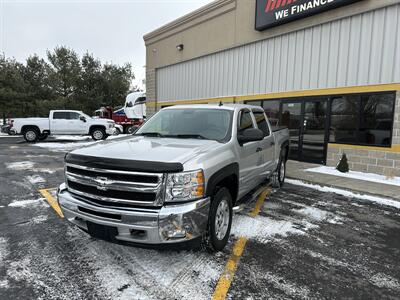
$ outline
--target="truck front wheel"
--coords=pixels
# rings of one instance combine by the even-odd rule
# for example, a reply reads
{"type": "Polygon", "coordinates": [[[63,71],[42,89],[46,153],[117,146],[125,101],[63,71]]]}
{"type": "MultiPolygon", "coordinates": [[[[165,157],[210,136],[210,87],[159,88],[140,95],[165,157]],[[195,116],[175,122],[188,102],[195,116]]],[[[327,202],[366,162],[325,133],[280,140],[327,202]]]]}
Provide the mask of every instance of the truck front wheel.
{"type": "Polygon", "coordinates": [[[273,174],[271,179],[272,185],[275,188],[280,188],[284,183],[286,175],[286,161],[284,156],[281,156],[276,170],[273,174]]]}
{"type": "Polygon", "coordinates": [[[94,140],[96,141],[105,139],[107,137],[106,134],[105,130],[102,128],[96,128],[92,130],[91,135],[93,139],[94,140]]]}
{"type": "Polygon", "coordinates": [[[37,141],[39,135],[37,130],[33,128],[30,128],[25,130],[23,135],[25,140],[32,143],[37,141]]]}
{"type": "Polygon", "coordinates": [[[212,250],[217,251],[221,251],[225,246],[229,238],[231,228],[232,218],[232,198],[228,188],[222,187],[217,189],[212,198],[209,216],[208,233],[208,244],[212,250]]]}

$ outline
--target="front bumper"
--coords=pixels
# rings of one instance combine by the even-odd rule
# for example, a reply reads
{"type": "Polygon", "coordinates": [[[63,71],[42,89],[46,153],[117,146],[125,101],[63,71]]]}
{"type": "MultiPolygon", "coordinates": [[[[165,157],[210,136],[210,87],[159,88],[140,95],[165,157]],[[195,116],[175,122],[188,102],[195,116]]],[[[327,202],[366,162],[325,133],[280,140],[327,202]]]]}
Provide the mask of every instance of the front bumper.
{"type": "Polygon", "coordinates": [[[112,126],[111,128],[107,126],[106,133],[108,135],[112,135],[114,133],[115,127],[116,126],[112,126]]]}
{"type": "Polygon", "coordinates": [[[57,198],[62,211],[66,219],[71,223],[76,225],[87,231],[87,221],[97,224],[104,225],[117,228],[118,234],[114,237],[118,240],[137,243],[150,244],[158,244],[183,242],[192,240],[202,236],[206,231],[207,227],[210,203],[210,198],[206,198],[188,203],[164,206],[158,209],[139,208],[126,210],[109,208],[90,204],[81,200],[67,191],[64,182],[59,188],[57,194],[57,198]]]}

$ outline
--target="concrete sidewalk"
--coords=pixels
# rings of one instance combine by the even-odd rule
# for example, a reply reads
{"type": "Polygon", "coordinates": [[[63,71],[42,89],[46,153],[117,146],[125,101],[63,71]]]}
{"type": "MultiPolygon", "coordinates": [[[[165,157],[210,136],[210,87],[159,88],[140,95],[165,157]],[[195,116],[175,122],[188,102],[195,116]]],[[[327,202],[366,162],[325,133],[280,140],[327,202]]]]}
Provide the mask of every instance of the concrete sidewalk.
{"type": "Polygon", "coordinates": [[[392,185],[377,183],[361,180],[342,177],[338,176],[304,171],[307,169],[320,166],[320,165],[308,163],[289,160],[287,163],[287,178],[296,179],[311,183],[338,188],[339,188],[364,194],[369,194],[382,197],[391,198],[400,202],[400,187],[392,185]]]}

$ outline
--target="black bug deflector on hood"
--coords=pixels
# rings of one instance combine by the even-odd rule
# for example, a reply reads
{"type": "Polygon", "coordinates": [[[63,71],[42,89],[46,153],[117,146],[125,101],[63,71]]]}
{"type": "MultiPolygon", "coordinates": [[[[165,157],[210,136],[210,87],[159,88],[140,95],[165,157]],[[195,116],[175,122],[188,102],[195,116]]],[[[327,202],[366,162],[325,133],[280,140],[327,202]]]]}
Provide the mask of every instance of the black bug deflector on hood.
{"type": "Polygon", "coordinates": [[[170,163],[150,161],[140,161],[134,160],[118,159],[99,157],[90,156],[68,153],[65,157],[65,162],[67,163],[89,167],[94,168],[114,170],[125,171],[150,172],[148,173],[170,173],[179,172],[183,171],[183,165],[180,163],[170,163]]]}

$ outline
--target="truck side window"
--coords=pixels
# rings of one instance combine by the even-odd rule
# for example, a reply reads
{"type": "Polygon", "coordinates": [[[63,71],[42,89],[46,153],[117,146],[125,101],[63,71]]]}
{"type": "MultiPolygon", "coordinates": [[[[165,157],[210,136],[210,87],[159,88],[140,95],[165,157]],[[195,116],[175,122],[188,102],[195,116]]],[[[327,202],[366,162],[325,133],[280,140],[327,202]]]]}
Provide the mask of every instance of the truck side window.
{"type": "Polygon", "coordinates": [[[264,134],[264,137],[269,136],[270,134],[269,126],[268,125],[265,117],[264,112],[260,111],[253,111],[253,114],[255,118],[257,125],[258,129],[262,130],[264,134]]]}
{"type": "Polygon", "coordinates": [[[69,119],[72,120],[79,119],[80,115],[79,113],[73,112],[69,112],[66,114],[69,114],[69,119]]]}
{"type": "Polygon", "coordinates": [[[53,119],[68,119],[68,117],[67,112],[54,112],[53,115],[53,119]]]}
{"type": "Polygon", "coordinates": [[[252,119],[250,111],[246,110],[244,110],[240,112],[238,131],[238,134],[242,134],[244,130],[250,128],[254,128],[252,119]]]}

